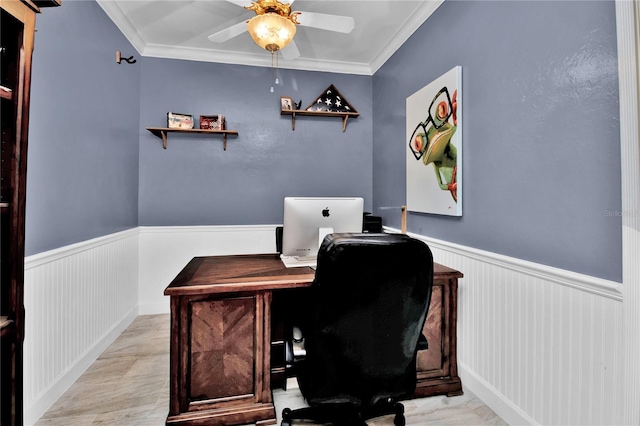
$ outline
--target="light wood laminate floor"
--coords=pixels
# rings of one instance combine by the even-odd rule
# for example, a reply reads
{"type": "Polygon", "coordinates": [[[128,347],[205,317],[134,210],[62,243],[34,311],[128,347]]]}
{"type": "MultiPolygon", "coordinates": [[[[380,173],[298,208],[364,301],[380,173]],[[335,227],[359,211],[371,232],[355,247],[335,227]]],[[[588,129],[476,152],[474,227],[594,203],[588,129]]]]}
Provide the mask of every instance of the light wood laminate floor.
{"type": "MultiPolygon", "coordinates": [[[[35,426],[68,426],[72,425],[159,426],[164,424],[168,412],[169,398],[169,314],[139,316],[43,416],[35,426]]],[[[465,395],[454,397],[439,396],[412,400],[404,402],[407,425],[507,425],[504,421],[465,388],[465,395]]],[[[274,398],[279,421],[283,407],[296,408],[306,405],[297,388],[286,391],[274,390],[274,398]]],[[[368,421],[369,426],[393,425],[393,416],[387,416],[368,421]]]]}

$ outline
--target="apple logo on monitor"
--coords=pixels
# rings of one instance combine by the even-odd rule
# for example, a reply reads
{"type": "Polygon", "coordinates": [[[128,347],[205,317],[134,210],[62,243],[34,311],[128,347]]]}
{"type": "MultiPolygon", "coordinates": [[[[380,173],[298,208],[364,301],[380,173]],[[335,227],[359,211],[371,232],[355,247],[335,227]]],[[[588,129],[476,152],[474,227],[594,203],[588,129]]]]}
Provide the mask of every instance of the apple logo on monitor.
{"type": "Polygon", "coordinates": [[[326,207],[326,208],[322,210],[322,216],[324,217],[328,217],[330,216],[330,212],[328,207],[326,207]]]}

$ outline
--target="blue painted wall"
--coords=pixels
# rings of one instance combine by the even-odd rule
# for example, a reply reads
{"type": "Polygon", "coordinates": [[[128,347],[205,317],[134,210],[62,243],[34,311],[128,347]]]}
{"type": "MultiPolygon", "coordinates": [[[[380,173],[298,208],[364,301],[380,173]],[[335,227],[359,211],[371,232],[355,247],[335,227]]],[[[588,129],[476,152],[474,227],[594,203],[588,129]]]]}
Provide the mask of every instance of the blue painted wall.
{"type": "Polygon", "coordinates": [[[115,50],[121,50],[126,57],[136,52],[95,2],[69,1],[59,8],[48,9],[38,17],[38,30],[34,54],[28,182],[26,252],[30,255],[140,225],[192,225],[281,224],[283,196],[364,196],[366,210],[372,206],[372,77],[286,70],[279,70],[280,83],[271,94],[271,68],[240,66],[138,57],[135,65],[115,63],[115,50]],[[143,128],[150,126],[165,126],[167,111],[194,114],[225,114],[230,129],[238,130],[240,136],[229,138],[227,151],[223,151],[221,138],[171,134],[167,150],[162,149],[161,141],[143,128]],[[362,115],[350,120],[344,134],[338,118],[301,117],[296,120],[296,130],[292,132],[290,116],[280,116],[280,96],[291,96],[305,107],[332,83],[362,115]]]}
{"type": "Polygon", "coordinates": [[[33,58],[26,207],[26,255],[33,254],[138,226],[138,163],[140,83],[140,66],[115,63],[115,52],[120,49],[126,57],[136,52],[95,1],[65,1],[62,7],[45,9],[37,17],[35,47],[33,58]]]}
{"type": "Polygon", "coordinates": [[[609,1],[510,2],[446,1],[428,20],[374,76],[374,153],[373,164],[374,212],[384,216],[384,224],[400,228],[400,212],[382,207],[405,205],[405,100],[409,96],[458,64],[463,68],[464,157],[463,162],[463,216],[459,218],[413,213],[408,218],[409,231],[460,244],[621,282],[621,219],[615,213],[621,211],[619,125],[615,4],[609,1]]]}
{"type": "Polygon", "coordinates": [[[282,224],[284,196],[361,196],[365,198],[365,210],[372,205],[372,77],[279,69],[279,83],[271,94],[271,69],[267,68],[151,58],[142,58],[139,219],[139,225],[201,225],[282,224]],[[194,115],[222,114],[226,116],[228,129],[238,130],[239,136],[228,138],[227,151],[223,150],[221,138],[169,134],[167,150],[163,150],[161,140],[143,128],[150,126],[166,126],[166,115],[169,111],[194,115]],[[348,121],[346,132],[342,132],[341,120],[337,118],[315,117],[298,117],[292,132],[291,116],[280,116],[280,96],[290,96],[305,108],[332,83],[362,116],[348,121]]]}
{"type": "Polygon", "coordinates": [[[134,55],[134,50],[95,2],[67,1],[64,6],[39,15],[33,73],[27,207],[27,255],[33,254],[140,225],[281,224],[284,195],[360,195],[366,198],[365,208],[383,216],[385,224],[399,227],[400,211],[381,208],[405,203],[405,98],[457,64],[463,66],[464,126],[464,210],[461,219],[410,213],[408,230],[448,241],[608,279],[621,281],[621,220],[615,213],[621,209],[615,10],[614,2],[446,2],[373,77],[286,70],[280,70],[281,85],[270,94],[270,69],[263,68],[139,57],[136,65],[114,63],[115,50],[134,55]],[[229,139],[227,152],[219,138],[170,135],[167,151],[144,126],[165,126],[167,111],[194,114],[223,114],[240,136],[229,139]],[[334,84],[361,114],[342,133],[339,119],[298,118],[294,132],[289,117],[279,115],[279,96],[290,96],[307,106],[328,85],[334,84]]]}

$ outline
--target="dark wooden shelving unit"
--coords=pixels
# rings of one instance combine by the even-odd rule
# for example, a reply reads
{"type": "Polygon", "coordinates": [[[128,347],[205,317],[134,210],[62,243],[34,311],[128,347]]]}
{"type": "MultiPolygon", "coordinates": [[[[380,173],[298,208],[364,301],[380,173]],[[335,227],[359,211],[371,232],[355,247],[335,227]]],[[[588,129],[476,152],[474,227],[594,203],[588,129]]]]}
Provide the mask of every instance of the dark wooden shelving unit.
{"type": "Polygon", "coordinates": [[[61,0],[34,1],[30,0],[10,1],[0,0],[0,101],[1,131],[0,146],[1,156],[0,179],[0,361],[0,424],[4,426],[19,426],[23,424],[23,349],[25,316],[24,301],[24,250],[27,158],[32,55],[34,44],[36,14],[40,12],[40,7],[59,6],[61,0]]]}
{"type": "Polygon", "coordinates": [[[221,135],[223,139],[223,148],[226,152],[227,142],[227,135],[237,136],[239,131],[233,130],[219,130],[197,129],[183,129],[175,128],[153,127],[147,127],[146,129],[159,138],[163,140],[163,148],[167,150],[167,145],[168,133],[185,133],[206,135],[210,136],[217,135],[221,135]]]}

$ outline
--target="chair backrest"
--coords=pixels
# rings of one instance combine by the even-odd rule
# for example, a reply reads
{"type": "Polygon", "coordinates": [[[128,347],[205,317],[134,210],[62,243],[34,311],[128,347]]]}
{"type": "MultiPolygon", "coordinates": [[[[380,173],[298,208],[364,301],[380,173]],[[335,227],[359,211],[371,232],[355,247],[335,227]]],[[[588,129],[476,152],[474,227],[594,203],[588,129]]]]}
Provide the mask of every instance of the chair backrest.
{"type": "Polygon", "coordinates": [[[370,404],[382,398],[406,396],[414,391],[416,380],[415,364],[416,346],[424,325],[430,300],[433,280],[433,261],[431,251],[425,243],[403,234],[364,234],[331,234],[325,238],[319,250],[315,280],[311,288],[312,324],[305,332],[307,355],[304,378],[300,384],[305,397],[310,403],[328,401],[348,400],[361,404],[370,404]]]}

